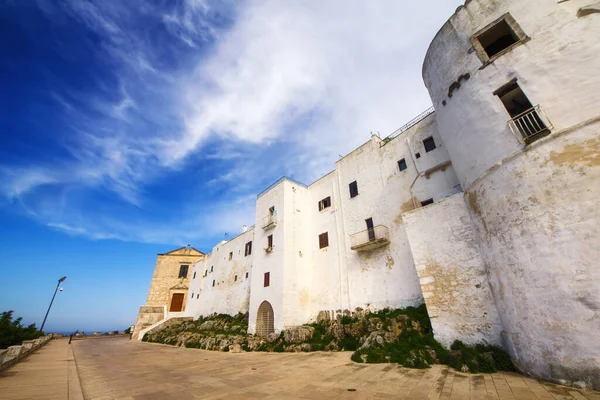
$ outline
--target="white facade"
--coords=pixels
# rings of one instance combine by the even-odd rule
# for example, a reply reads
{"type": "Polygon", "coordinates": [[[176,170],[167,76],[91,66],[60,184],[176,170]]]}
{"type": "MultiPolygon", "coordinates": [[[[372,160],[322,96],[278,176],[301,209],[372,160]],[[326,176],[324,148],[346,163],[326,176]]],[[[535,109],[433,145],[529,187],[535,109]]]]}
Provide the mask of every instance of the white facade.
{"type": "Polygon", "coordinates": [[[505,347],[522,371],[563,383],[583,382],[596,389],[600,388],[600,204],[600,76],[600,8],[590,0],[571,0],[559,3],[554,0],[470,0],[460,7],[432,41],[422,71],[436,111],[405,130],[383,140],[376,136],[337,162],[334,171],[307,186],[284,177],[256,198],[256,227],[229,241],[218,244],[207,258],[195,266],[186,311],[191,316],[249,311],[249,333],[276,331],[315,320],[323,312],[333,314],[363,309],[399,308],[427,303],[436,337],[447,345],[458,339],[468,343],[490,343],[505,347]],[[544,122],[541,134],[526,139],[522,128],[510,130],[525,114],[544,122]],[[520,91],[535,107],[518,116],[511,108],[517,97],[501,98],[520,91]],[[489,45],[489,38],[502,24],[513,33],[489,45]],[[514,42],[493,55],[492,47],[511,38],[514,42]],[[245,245],[252,240],[252,254],[244,255],[245,245]],[[327,208],[319,204],[328,197],[327,208]]]}

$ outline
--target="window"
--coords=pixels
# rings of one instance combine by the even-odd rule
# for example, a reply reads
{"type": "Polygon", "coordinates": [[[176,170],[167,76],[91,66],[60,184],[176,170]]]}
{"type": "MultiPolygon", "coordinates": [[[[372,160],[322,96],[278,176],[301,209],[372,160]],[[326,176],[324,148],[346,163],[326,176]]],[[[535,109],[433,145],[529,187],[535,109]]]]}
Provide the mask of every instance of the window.
{"type": "Polygon", "coordinates": [[[204,275],[202,276],[206,277],[208,272],[208,270],[205,270],[204,273],[204,275]]]}
{"type": "Polygon", "coordinates": [[[478,32],[471,39],[473,46],[480,60],[486,64],[503,54],[517,44],[525,42],[528,38],[513,17],[507,13],[478,32]]]}
{"type": "Polygon", "coordinates": [[[213,272],[214,270],[214,266],[211,266],[210,272],[213,272]]]}
{"type": "Polygon", "coordinates": [[[403,171],[407,169],[407,164],[405,159],[404,158],[398,161],[398,166],[400,171],[403,171]]]}
{"type": "Polygon", "coordinates": [[[273,245],[273,235],[269,235],[267,238],[267,249],[272,249],[273,245]]]}
{"type": "Polygon", "coordinates": [[[191,279],[195,279],[196,277],[196,271],[194,271],[193,278],[191,279]]]}
{"type": "Polygon", "coordinates": [[[425,149],[426,152],[429,152],[437,148],[434,140],[433,137],[429,137],[425,139],[424,138],[423,142],[425,149]]]}
{"type": "Polygon", "coordinates": [[[512,119],[533,108],[532,104],[519,86],[516,79],[506,84],[493,93],[498,96],[512,119]]]}
{"type": "Polygon", "coordinates": [[[178,278],[187,278],[188,273],[189,265],[181,265],[180,268],[178,278]]]}
{"type": "Polygon", "coordinates": [[[196,298],[199,299],[199,294],[198,295],[197,293],[196,298]]]}
{"type": "Polygon", "coordinates": [[[239,280],[238,279],[238,275],[235,275],[234,280],[235,281],[239,280]]]}
{"type": "Polygon", "coordinates": [[[329,243],[328,242],[328,232],[326,232],[319,235],[319,247],[320,249],[328,247],[329,243]]]}
{"type": "Polygon", "coordinates": [[[229,261],[231,261],[233,257],[233,252],[230,252],[229,255],[229,261]]]}
{"type": "Polygon", "coordinates": [[[247,271],[245,274],[245,278],[248,278],[249,274],[247,271]]]}
{"type": "Polygon", "coordinates": [[[372,218],[369,218],[365,220],[367,228],[369,240],[371,241],[376,239],[375,230],[372,218]]]}
{"type": "Polygon", "coordinates": [[[264,272],[264,287],[269,287],[270,285],[270,272],[266,272],[265,274],[264,272]]]}
{"type": "Polygon", "coordinates": [[[350,199],[351,198],[353,198],[359,195],[358,190],[357,181],[355,181],[349,184],[350,199]]]}
{"type": "Polygon", "coordinates": [[[214,288],[215,284],[215,280],[212,281],[212,285],[214,288]]]}
{"type": "Polygon", "coordinates": [[[434,200],[431,198],[421,202],[421,206],[424,207],[426,206],[434,203],[434,200]]]}
{"type": "Polygon", "coordinates": [[[252,251],[252,241],[250,241],[246,243],[245,248],[245,256],[251,255],[252,251]]]}
{"type": "Polygon", "coordinates": [[[275,214],[275,207],[273,206],[269,208],[269,215],[272,216],[275,214]]]}
{"type": "Polygon", "coordinates": [[[419,159],[421,156],[419,152],[415,154],[416,159],[419,159]]]}
{"type": "Polygon", "coordinates": [[[329,197],[326,198],[320,201],[319,202],[318,207],[319,205],[319,211],[323,211],[325,209],[331,206],[331,198],[329,197]]]}

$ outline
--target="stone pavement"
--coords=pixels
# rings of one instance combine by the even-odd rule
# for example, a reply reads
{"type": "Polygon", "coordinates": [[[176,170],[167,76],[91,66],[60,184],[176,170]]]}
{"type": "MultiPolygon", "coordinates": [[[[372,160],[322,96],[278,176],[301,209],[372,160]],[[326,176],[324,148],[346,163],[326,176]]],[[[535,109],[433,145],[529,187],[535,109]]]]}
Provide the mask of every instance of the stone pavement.
{"type": "Polygon", "coordinates": [[[190,349],[118,339],[72,341],[84,397],[91,400],[126,399],[130,400],[207,399],[450,399],[526,399],[549,400],[578,399],[600,400],[600,393],[562,387],[510,373],[468,375],[453,371],[439,364],[429,370],[411,370],[388,364],[355,364],[349,360],[350,353],[248,353],[234,354],[190,349]]]}
{"type": "Polygon", "coordinates": [[[0,372],[0,400],[27,400],[31,399],[58,400],[70,399],[74,400],[83,399],[73,356],[67,339],[55,339],[5,371],[0,372]]]}

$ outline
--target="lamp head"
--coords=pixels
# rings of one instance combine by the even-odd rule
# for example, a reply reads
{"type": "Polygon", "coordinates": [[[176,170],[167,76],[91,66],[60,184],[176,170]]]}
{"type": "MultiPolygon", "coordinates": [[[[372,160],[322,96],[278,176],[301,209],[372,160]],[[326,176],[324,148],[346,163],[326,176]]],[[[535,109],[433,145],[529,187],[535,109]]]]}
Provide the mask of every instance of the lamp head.
{"type": "Polygon", "coordinates": [[[66,280],[66,278],[68,277],[64,276],[62,277],[57,281],[60,283],[66,280]]]}

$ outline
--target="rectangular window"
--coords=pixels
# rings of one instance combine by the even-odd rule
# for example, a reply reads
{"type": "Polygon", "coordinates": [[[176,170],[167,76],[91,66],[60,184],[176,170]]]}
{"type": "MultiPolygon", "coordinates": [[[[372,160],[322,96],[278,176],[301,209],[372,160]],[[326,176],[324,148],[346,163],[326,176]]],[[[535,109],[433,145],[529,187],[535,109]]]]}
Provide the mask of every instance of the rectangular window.
{"type": "Polygon", "coordinates": [[[196,298],[199,299],[199,294],[198,295],[197,293],[196,298]]]}
{"type": "Polygon", "coordinates": [[[233,257],[233,252],[230,252],[229,255],[229,261],[231,261],[233,257]]]}
{"type": "Polygon", "coordinates": [[[238,275],[235,275],[234,280],[235,281],[239,280],[238,279],[238,275]]]}
{"type": "Polygon", "coordinates": [[[191,279],[195,279],[196,277],[196,270],[193,275],[193,278],[191,279]]]}
{"type": "Polygon", "coordinates": [[[245,256],[251,255],[252,251],[252,241],[250,241],[246,243],[245,248],[245,256]]]}
{"type": "Polygon", "coordinates": [[[213,272],[214,270],[214,266],[211,266],[210,272],[213,272]]]}
{"type": "Polygon", "coordinates": [[[323,211],[325,209],[330,207],[331,205],[331,198],[329,197],[326,198],[320,201],[319,202],[318,207],[319,205],[319,211],[323,211]]]}
{"type": "Polygon", "coordinates": [[[188,273],[189,265],[181,265],[180,268],[178,278],[187,278],[188,273]]]}
{"type": "Polygon", "coordinates": [[[516,79],[514,79],[494,92],[500,99],[511,118],[510,124],[513,131],[516,134],[520,133],[526,143],[530,143],[544,136],[551,131],[542,117],[539,106],[534,107],[518,84],[516,79]]]}
{"type": "Polygon", "coordinates": [[[365,220],[367,228],[369,240],[371,241],[376,239],[375,229],[374,226],[372,218],[369,218],[365,220]]]}
{"type": "Polygon", "coordinates": [[[248,278],[249,274],[247,271],[245,274],[245,278],[248,278]]]}
{"type": "Polygon", "coordinates": [[[272,216],[275,214],[275,207],[273,206],[269,208],[269,215],[272,216]]]}
{"type": "Polygon", "coordinates": [[[350,199],[351,198],[353,198],[359,195],[358,190],[357,181],[355,181],[349,184],[350,199]]]}
{"type": "Polygon", "coordinates": [[[421,156],[419,152],[418,151],[415,155],[416,159],[419,159],[421,156]]]}
{"type": "Polygon", "coordinates": [[[212,283],[213,288],[215,286],[215,282],[217,281],[213,280],[212,283]]]}
{"type": "Polygon", "coordinates": [[[407,169],[407,164],[405,159],[404,158],[398,161],[398,166],[400,171],[403,171],[407,169]]]}
{"type": "Polygon", "coordinates": [[[424,138],[423,142],[425,149],[426,152],[429,152],[437,148],[434,140],[433,137],[429,137],[425,139],[424,138]]]}
{"type": "Polygon", "coordinates": [[[268,249],[272,249],[273,245],[273,235],[269,235],[267,238],[267,247],[268,249]]]}
{"type": "Polygon", "coordinates": [[[319,247],[320,249],[328,247],[329,243],[328,242],[328,232],[326,232],[319,235],[319,247]]]}
{"type": "Polygon", "coordinates": [[[264,287],[269,287],[270,285],[270,272],[266,272],[265,274],[264,272],[264,287]]]}
{"type": "Polygon", "coordinates": [[[477,39],[483,48],[487,55],[490,58],[501,52],[519,41],[519,38],[505,19],[503,19],[478,36],[477,39]]]}
{"type": "Polygon", "coordinates": [[[426,206],[434,203],[434,200],[431,198],[421,202],[421,206],[424,207],[426,206]]]}

